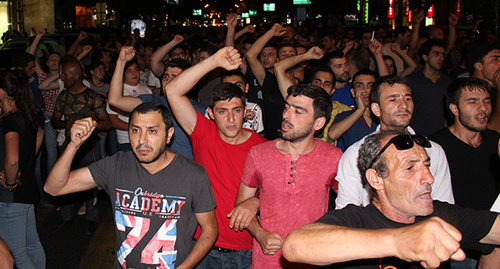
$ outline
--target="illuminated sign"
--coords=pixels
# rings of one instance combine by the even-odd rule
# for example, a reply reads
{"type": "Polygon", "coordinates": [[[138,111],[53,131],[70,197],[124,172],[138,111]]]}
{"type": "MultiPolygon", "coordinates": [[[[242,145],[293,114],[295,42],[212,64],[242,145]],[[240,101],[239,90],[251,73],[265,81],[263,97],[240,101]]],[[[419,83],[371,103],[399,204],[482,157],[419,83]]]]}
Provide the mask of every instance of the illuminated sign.
{"type": "Polygon", "coordinates": [[[462,10],[462,0],[457,0],[456,4],[455,5],[455,14],[459,17],[461,16],[462,10]]]}
{"type": "Polygon", "coordinates": [[[242,13],[241,16],[243,18],[248,18],[249,17],[249,13],[242,13]]]}
{"type": "Polygon", "coordinates": [[[394,18],[394,0],[389,0],[388,14],[388,18],[390,19],[394,18]]]}
{"type": "Polygon", "coordinates": [[[249,10],[249,12],[248,12],[250,16],[252,16],[257,15],[257,11],[255,10],[249,10]]]}
{"type": "Polygon", "coordinates": [[[304,5],[311,4],[311,1],[309,0],[293,0],[293,5],[304,5]]]}
{"type": "Polygon", "coordinates": [[[192,15],[197,16],[201,16],[202,14],[202,10],[200,9],[194,9],[192,15]]]}
{"type": "Polygon", "coordinates": [[[434,17],[434,3],[429,9],[427,12],[427,16],[425,17],[432,18],[434,17]]]}
{"type": "Polygon", "coordinates": [[[275,3],[264,3],[263,6],[263,10],[266,11],[275,11],[275,3]]]}

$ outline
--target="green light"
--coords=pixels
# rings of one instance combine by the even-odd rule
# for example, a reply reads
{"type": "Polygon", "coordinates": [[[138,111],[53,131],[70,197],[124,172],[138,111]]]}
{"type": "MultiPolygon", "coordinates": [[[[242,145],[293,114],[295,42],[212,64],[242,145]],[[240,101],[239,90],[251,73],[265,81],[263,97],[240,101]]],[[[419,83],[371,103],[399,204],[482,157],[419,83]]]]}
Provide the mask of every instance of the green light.
{"type": "Polygon", "coordinates": [[[364,14],[365,23],[368,24],[369,7],[369,0],[365,0],[365,16],[364,14]]]}

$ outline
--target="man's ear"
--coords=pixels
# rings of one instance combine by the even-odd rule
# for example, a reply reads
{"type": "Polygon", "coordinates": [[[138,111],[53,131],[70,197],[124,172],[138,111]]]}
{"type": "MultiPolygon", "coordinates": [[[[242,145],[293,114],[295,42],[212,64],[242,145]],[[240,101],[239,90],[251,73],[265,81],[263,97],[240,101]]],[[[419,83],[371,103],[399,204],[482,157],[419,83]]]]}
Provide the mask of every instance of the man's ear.
{"type": "Polygon", "coordinates": [[[450,103],[449,106],[449,108],[453,114],[453,115],[458,116],[459,116],[459,112],[458,107],[456,104],[450,103]]]}
{"type": "Polygon", "coordinates": [[[212,110],[209,106],[207,109],[207,112],[211,120],[214,120],[214,115],[212,110]]]}
{"type": "Polygon", "coordinates": [[[424,54],[423,53],[422,58],[424,61],[425,63],[426,61],[427,63],[429,56],[424,54]]]}
{"type": "Polygon", "coordinates": [[[482,67],[484,66],[480,63],[482,62],[477,62],[473,64],[474,68],[475,69],[482,72],[482,67]]]}
{"type": "Polygon", "coordinates": [[[372,168],[371,168],[366,171],[366,175],[365,173],[368,182],[374,189],[378,191],[384,189],[384,186],[382,177],[378,174],[376,170],[372,168]]]}
{"type": "Polygon", "coordinates": [[[172,127],[170,127],[167,132],[167,144],[169,144],[174,133],[174,128],[172,127]]]}
{"type": "Polygon", "coordinates": [[[244,93],[247,94],[249,90],[249,84],[247,83],[245,87],[244,93]]]}
{"type": "Polygon", "coordinates": [[[371,105],[371,109],[374,115],[380,118],[381,113],[380,112],[380,107],[378,103],[372,103],[371,105]]]}
{"type": "Polygon", "coordinates": [[[326,118],[324,117],[319,117],[321,118],[317,118],[314,123],[314,127],[313,125],[314,130],[316,130],[316,131],[321,129],[326,123],[326,118]]]}

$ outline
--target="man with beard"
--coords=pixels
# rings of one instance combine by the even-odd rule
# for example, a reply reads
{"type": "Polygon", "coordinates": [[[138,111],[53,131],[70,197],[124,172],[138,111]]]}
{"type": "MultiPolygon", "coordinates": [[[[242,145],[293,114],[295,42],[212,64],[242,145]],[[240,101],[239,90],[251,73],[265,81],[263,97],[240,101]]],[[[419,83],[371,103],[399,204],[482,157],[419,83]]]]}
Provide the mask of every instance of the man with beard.
{"type": "MultiPolygon", "coordinates": [[[[375,132],[376,133],[382,130],[398,130],[413,134],[415,133],[409,125],[413,111],[413,104],[412,93],[406,82],[402,79],[396,76],[385,76],[380,78],[372,85],[370,99],[372,113],[380,119],[380,124],[375,132]]],[[[338,183],[338,195],[336,201],[336,209],[340,209],[350,204],[365,206],[370,203],[368,190],[362,185],[361,176],[357,167],[357,158],[359,148],[366,137],[350,146],[344,153],[340,161],[337,179],[338,183]]],[[[426,149],[427,153],[433,161],[430,170],[435,179],[433,186],[432,198],[450,203],[454,202],[451,186],[450,172],[444,151],[437,143],[432,142],[432,147],[426,149]]]]}
{"type": "Polygon", "coordinates": [[[235,204],[236,206],[231,215],[234,230],[239,231],[245,228],[254,236],[254,240],[252,252],[252,268],[311,268],[303,265],[291,265],[282,259],[280,250],[283,240],[291,230],[313,222],[328,210],[329,192],[331,187],[336,188],[335,176],[341,153],[339,149],[321,140],[314,138],[314,133],[322,128],[328,120],[332,107],[330,97],[323,88],[313,85],[294,85],[288,88],[288,95],[285,109],[282,115],[282,139],[275,140],[253,147],[248,155],[235,204]],[[260,217],[244,215],[239,205],[248,199],[252,199],[259,190],[260,206],[260,217]]]}
{"type": "MultiPolygon", "coordinates": [[[[495,131],[487,129],[487,125],[492,109],[488,83],[484,80],[473,78],[468,79],[457,79],[449,88],[447,94],[447,102],[455,121],[452,125],[433,134],[430,138],[440,144],[445,151],[450,168],[455,203],[463,207],[481,210],[489,210],[497,198],[500,173],[500,159],[497,153],[497,147],[500,135],[495,131]]],[[[467,253],[469,258],[477,260],[480,253],[467,253]]]]}
{"type": "Polygon", "coordinates": [[[430,39],[421,46],[420,53],[420,57],[423,62],[424,66],[423,70],[414,73],[407,77],[408,82],[412,91],[415,108],[411,124],[415,131],[420,134],[429,135],[445,127],[445,96],[447,87],[451,84],[452,80],[450,77],[440,71],[443,65],[445,56],[445,44],[442,40],[436,39],[430,39]]]}
{"type": "Polygon", "coordinates": [[[216,218],[214,213],[215,201],[207,174],[202,166],[174,151],[167,150],[167,145],[174,134],[172,113],[164,106],[156,103],[146,102],[136,107],[131,113],[128,133],[132,151],[121,152],[83,168],[71,171],[71,163],[80,146],[87,140],[98,125],[91,117],[75,121],[71,129],[71,140],[66,149],[54,166],[48,178],[44,190],[53,195],[61,195],[89,189],[99,186],[105,189],[109,196],[113,198],[116,231],[116,241],[115,245],[116,257],[114,268],[192,268],[207,254],[218,235],[216,218]],[[193,247],[192,239],[198,225],[201,227],[201,235],[193,247]]]}
{"type": "Polygon", "coordinates": [[[350,92],[352,88],[352,85],[349,81],[349,65],[348,61],[343,52],[339,51],[335,51],[325,55],[323,58],[325,65],[330,68],[333,72],[335,76],[335,90],[331,97],[331,101],[338,101],[343,104],[350,106],[354,106],[355,104],[350,92]]]}

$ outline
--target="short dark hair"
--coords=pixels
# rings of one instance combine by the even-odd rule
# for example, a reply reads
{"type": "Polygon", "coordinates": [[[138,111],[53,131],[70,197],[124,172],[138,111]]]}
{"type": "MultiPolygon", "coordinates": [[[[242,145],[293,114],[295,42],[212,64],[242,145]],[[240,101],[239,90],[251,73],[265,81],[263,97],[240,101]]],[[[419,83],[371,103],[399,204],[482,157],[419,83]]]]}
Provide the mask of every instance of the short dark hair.
{"type": "Polygon", "coordinates": [[[275,43],[273,42],[268,42],[264,45],[263,49],[269,47],[275,48],[277,52],[279,50],[279,46],[275,43]]]}
{"type": "Polygon", "coordinates": [[[246,103],[245,94],[239,87],[234,84],[230,83],[222,83],[218,85],[212,90],[212,91],[210,95],[210,103],[209,108],[213,109],[215,104],[220,101],[229,101],[234,98],[238,98],[241,99],[244,108],[246,103]]]}
{"type": "Polygon", "coordinates": [[[25,68],[28,66],[29,62],[35,61],[35,56],[24,51],[23,51],[16,53],[16,54],[13,58],[13,64],[15,68],[25,68]]]}
{"type": "Polygon", "coordinates": [[[326,54],[323,58],[323,65],[330,67],[332,58],[333,59],[340,59],[345,57],[344,53],[342,52],[343,51],[337,50],[326,54]]]}
{"type": "Polygon", "coordinates": [[[175,58],[177,59],[173,59],[165,63],[165,71],[168,67],[173,68],[179,68],[183,71],[191,67],[191,64],[186,60],[179,58],[175,58]]]}
{"type": "Polygon", "coordinates": [[[362,69],[360,70],[359,70],[354,74],[352,79],[352,83],[354,83],[355,80],[358,76],[363,75],[368,75],[373,76],[376,80],[377,78],[377,76],[374,71],[373,71],[369,69],[362,69]]]}
{"type": "Polygon", "coordinates": [[[487,91],[486,92],[490,93],[491,89],[489,84],[484,80],[477,78],[458,78],[448,87],[446,97],[447,105],[454,104],[458,106],[460,96],[465,89],[470,91],[475,90],[487,91]]]}
{"type": "Polygon", "coordinates": [[[373,83],[370,94],[370,102],[380,104],[380,89],[382,85],[387,84],[391,86],[395,84],[401,84],[405,85],[409,88],[409,85],[406,80],[398,76],[390,75],[386,75],[388,76],[383,76],[379,78],[373,83]]]}
{"type": "Polygon", "coordinates": [[[360,147],[358,153],[357,165],[360,173],[363,186],[369,186],[369,191],[370,199],[377,196],[375,189],[369,184],[366,177],[366,173],[368,169],[372,168],[383,178],[387,177],[389,173],[389,168],[387,164],[387,159],[383,156],[380,157],[379,161],[375,162],[371,168],[370,166],[377,155],[383,146],[380,141],[389,136],[394,136],[404,134],[404,132],[395,130],[384,130],[377,133],[372,134],[366,137],[360,147]]]}
{"type": "Polygon", "coordinates": [[[188,51],[187,47],[183,44],[182,43],[175,46],[169,51],[168,55],[171,56],[174,51],[179,48],[183,50],[186,53],[188,53],[188,51]]]}
{"type": "Polygon", "coordinates": [[[335,76],[333,72],[330,67],[324,66],[320,66],[318,67],[313,70],[312,76],[311,74],[311,79],[315,78],[316,74],[319,72],[325,72],[331,74],[333,77],[333,81],[331,82],[335,83],[335,76]]]}
{"type": "Polygon", "coordinates": [[[96,69],[100,66],[105,66],[103,62],[99,60],[93,60],[90,64],[86,69],[86,72],[87,78],[91,80],[92,79],[92,75],[91,75],[90,71],[94,71],[96,69]]]}
{"type": "Polygon", "coordinates": [[[368,69],[370,65],[370,57],[369,53],[365,50],[354,50],[351,55],[351,59],[350,60],[351,64],[355,66],[358,69],[368,69]]]}
{"type": "Polygon", "coordinates": [[[208,46],[203,46],[200,48],[200,52],[205,52],[203,51],[207,52],[208,55],[211,56],[216,53],[219,49],[217,46],[211,45],[206,45],[208,46]]]}
{"type": "Polygon", "coordinates": [[[147,114],[153,112],[159,112],[161,115],[164,123],[165,123],[167,132],[173,125],[173,117],[171,111],[166,107],[162,104],[154,102],[144,102],[134,108],[130,115],[129,122],[129,128],[134,116],[137,114],[147,114]]]}
{"type": "Polygon", "coordinates": [[[320,118],[321,117],[325,117],[327,123],[328,122],[331,114],[332,108],[331,96],[322,88],[318,86],[314,85],[298,84],[300,85],[293,85],[288,88],[287,92],[289,96],[297,97],[302,95],[313,99],[314,119],[320,118]]]}
{"type": "Polygon", "coordinates": [[[290,43],[283,43],[285,44],[281,44],[278,49],[278,51],[285,47],[290,47],[294,49],[295,51],[295,53],[297,53],[295,45],[290,43]]]}
{"type": "Polygon", "coordinates": [[[244,84],[247,84],[247,81],[245,77],[238,68],[234,70],[228,71],[224,73],[221,77],[221,81],[222,81],[226,78],[232,76],[237,76],[241,78],[244,84]]]}
{"type": "Polygon", "coordinates": [[[422,56],[425,55],[429,55],[429,54],[433,47],[447,48],[446,47],[446,45],[443,40],[439,39],[429,39],[423,44],[419,51],[419,56],[423,61],[422,56]]]}

